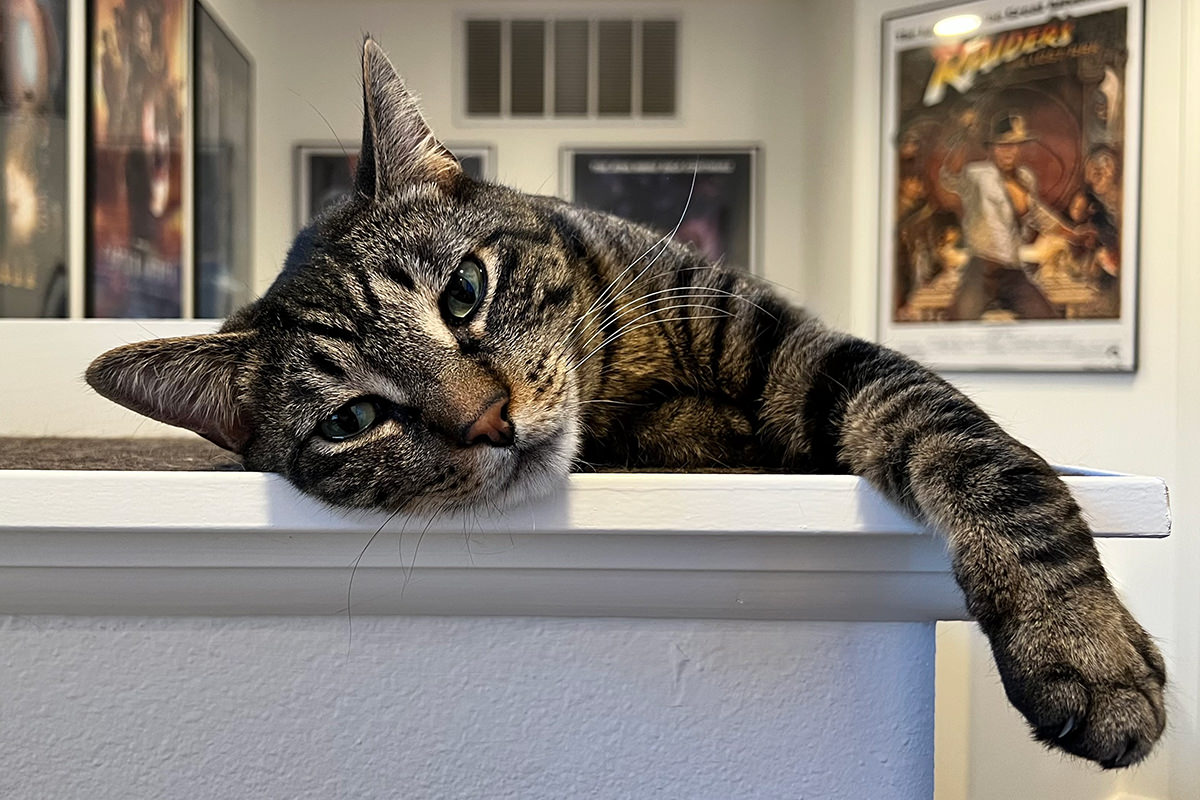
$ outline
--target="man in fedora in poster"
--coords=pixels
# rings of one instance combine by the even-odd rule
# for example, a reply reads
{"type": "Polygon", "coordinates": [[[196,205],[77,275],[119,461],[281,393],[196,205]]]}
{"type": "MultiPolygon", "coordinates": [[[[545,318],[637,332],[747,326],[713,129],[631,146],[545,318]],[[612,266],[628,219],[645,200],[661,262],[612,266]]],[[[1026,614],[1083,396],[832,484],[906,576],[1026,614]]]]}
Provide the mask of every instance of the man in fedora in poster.
{"type": "Polygon", "coordinates": [[[960,197],[962,204],[962,228],[971,259],[963,268],[958,290],[947,314],[950,320],[977,320],[989,309],[1006,309],[1021,319],[1053,319],[1062,316],[1025,273],[1019,253],[1026,229],[1063,236],[1074,241],[1082,235],[1066,226],[1039,198],[1034,171],[1020,163],[1021,146],[1036,139],[1028,130],[1023,115],[1006,111],[993,118],[986,141],[988,159],[965,164],[966,133],[979,125],[973,110],[962,118],[966,130],[941,167],[938,178],[944,188],[960,197]]]}

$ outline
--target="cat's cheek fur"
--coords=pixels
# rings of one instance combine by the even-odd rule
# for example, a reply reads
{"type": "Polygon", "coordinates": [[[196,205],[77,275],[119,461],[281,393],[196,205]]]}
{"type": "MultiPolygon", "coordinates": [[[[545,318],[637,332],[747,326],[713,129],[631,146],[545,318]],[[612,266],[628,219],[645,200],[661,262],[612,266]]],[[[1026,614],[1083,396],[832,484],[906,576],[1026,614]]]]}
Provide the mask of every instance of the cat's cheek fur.
{"type": "Polygon", "coordinates": [[[568,417],[574,414],[571,398],[575,395],[567,379],[548,380],[545,384],[533,385],[519,381],[512,384],[511,391],[511,410],[516,428],[518,441],[530,444],[540,444],[560,430],[568,417]]]}
{"type": "Polygon", "coordinates": [[[578,427],[573,414],[563,413],[552,426],[526,437],[526,445],[510,448],[495,448],[481,445],[469,448],[450,448],[434,453],[432,443],[424,442],[418,450],[412,441],[403,441],[403,433],[372,432],[362,441],[343,444],[313,442],[284,475],[298,488],[336,506],[417,513],[435,513],[468,509],[504,509],[550,493],[563,484],[581,444],[578,427]]]}

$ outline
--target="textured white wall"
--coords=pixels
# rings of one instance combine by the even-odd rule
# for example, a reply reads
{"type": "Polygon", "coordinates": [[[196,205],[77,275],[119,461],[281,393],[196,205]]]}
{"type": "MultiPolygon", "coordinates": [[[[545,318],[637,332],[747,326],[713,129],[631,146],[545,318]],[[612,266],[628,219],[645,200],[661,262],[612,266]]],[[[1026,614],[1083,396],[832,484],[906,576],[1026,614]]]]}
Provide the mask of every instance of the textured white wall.
{"type": "Polygon", "coordinates": [[[870,798],[877,800],[928,798],[932,792],[931,681],[932,626],[595,620],[400,618],[357,617],[351,629],[345,618],[154,619],[33,617],[0,619],[0,796],[7,800],[129,798],[499,798],[870,798]]]}

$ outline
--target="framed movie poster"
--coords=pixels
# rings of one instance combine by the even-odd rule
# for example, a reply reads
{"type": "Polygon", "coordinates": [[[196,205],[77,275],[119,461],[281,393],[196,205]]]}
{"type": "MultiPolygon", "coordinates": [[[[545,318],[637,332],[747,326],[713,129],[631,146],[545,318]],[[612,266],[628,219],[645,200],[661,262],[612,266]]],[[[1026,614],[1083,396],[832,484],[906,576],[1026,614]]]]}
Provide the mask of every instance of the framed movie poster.
{"type": "Polygon", "coordinates": [[[187,0],[95,0],[89,4],[89,79],[87,308],[89,317],[174,318],[182,316],[183,234],[184,162],[191,155],[186,151],[187,87],[189,63],[188,29],[190,4],[187,0]]]}
{"type": "MultiPolygon", "coordinates": [[[[342,144],[336,143],[303,143],[296,146],[296,229],[300,229],[327,207],[339,202],[352,191],[360,146],[357,142],[342,144]]],[[[477,180],[494,180],[494,148],[488,145],[472,145],[447,143],[446,147],[456,156],[467,175],[477,180]]]]}
{"type": "Polygon", "coordinates": [[[601,149],[566,148],[563,152],[564,193],[571,202],[634,220],[666,233],[675,232],[675,240],[692,243],[711,260],[757,273],[756,237],[758,149],[751,148],[601,149]]]}
{"type": "Polygon", "coordinates": [[[987,0],[888,16],[883,21],[883,97],[881,145],[880,340],[942,369],[1132,371],[1136,365],[1136,334],[1143,10],[1140,0],[1080,0],[1068,3],[1012,3],[987,0]]]}
{"type": "Polygon", "coordinates": [[[252,214],[250,193],[251,157],[251,99],[252,67],[249,59],[203,4],[196,3],[194,16],[195,34],[195,165],[193,179],[195,188],[194,271],[194,316],[200,318],[223,318],[250,299],[252,279],[252,214]]]}
{"type": "Polygon", "coordinates": [[[0,218],[0,317],[66,317],[68,312],[67,235],[65,220],[67,185],[67,0],[7,0],[0,8],[0,159],[4,164],[0,176],[5,212],[0,218]]]}

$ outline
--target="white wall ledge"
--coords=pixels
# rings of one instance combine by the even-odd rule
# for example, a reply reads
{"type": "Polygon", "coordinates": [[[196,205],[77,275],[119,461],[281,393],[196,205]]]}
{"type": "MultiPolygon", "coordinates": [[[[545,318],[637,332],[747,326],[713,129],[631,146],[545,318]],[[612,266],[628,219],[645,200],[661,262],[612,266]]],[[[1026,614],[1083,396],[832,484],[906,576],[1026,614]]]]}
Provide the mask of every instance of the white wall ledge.
{"type": "MultiPolygon", "coordinates": [[[[555,495],[501,515],[427,518],[342,513],[304,497],[274,474],[229,472],[0,471],[0,614],[282,615],[345,614],[349,594],[354,614],[614,616],[867,621],[923,621],[963,618],[964,609],[941,542],[887,503],[861,479],[848,476],[653,474],[576,475],[555,495]]],[[[1155,478],[1090,473],[1065,477],[1098,536],[1162,537],[1171,530],[1166,486],[1155,478]]]]}

